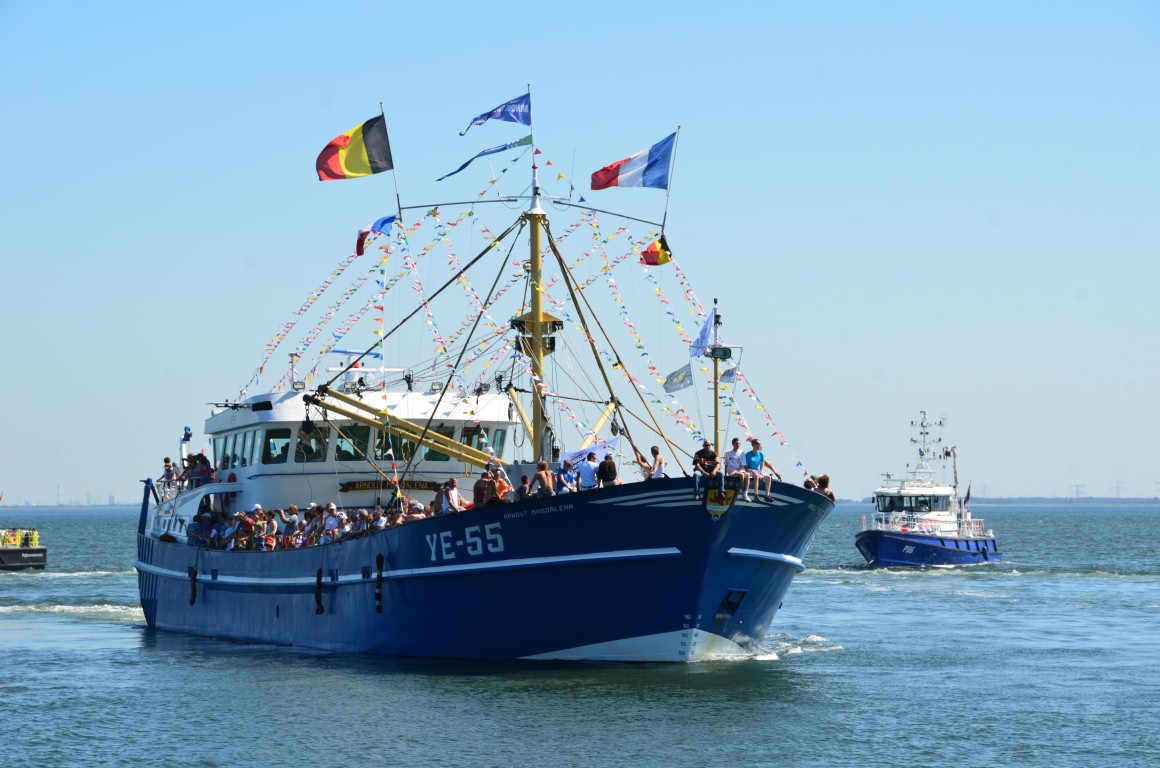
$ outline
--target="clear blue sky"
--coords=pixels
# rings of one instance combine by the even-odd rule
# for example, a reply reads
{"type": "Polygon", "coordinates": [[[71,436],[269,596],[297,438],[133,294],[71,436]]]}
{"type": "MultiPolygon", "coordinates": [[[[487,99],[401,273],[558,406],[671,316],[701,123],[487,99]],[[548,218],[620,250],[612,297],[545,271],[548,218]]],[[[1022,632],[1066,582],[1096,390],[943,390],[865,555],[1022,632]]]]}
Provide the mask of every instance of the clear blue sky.
{"type": "MultiPolygon", "coordinates": [[[[830,473],[841,496],[860,498],[911,460],[908,423],[920,409],[948,418],[947,441],[959,445],[962,480],[991,495],[1152,495],[1159,493],[1160,271],[1160,5],[1147,2],[964,2],[544,3],[539,5],[372,3],[50,3],[0,2],[0,143],[7,157],[0,214],[0,331],[5,362],[0,387],[6,409],[0,464],[3,504],[138,499],[139,478],[155,474],[187,423],[199,433],[209,403],[235,396],[273,332],[351,248],[354,231],[395,207],[389,177],[320,184],[312,163],[326,141],[386,108],[404,203],[470,198],[480,187],[488,166],[438,187],[433,181],[477,151],[523,135],[489,124],[457,137],[469,119],[532,86],[536,140],[575,180],[682,127],[669,214],[669,239],[702,299],[722,298],[730,341],[746,345],[745,368],[796,451],[813,471],[830,473]]],[[[613,189],[594,203],[659,217],[663,192],[613,189]]],[[[660,324],[655,303],[645,295],[636,315],[660,324]]]]}

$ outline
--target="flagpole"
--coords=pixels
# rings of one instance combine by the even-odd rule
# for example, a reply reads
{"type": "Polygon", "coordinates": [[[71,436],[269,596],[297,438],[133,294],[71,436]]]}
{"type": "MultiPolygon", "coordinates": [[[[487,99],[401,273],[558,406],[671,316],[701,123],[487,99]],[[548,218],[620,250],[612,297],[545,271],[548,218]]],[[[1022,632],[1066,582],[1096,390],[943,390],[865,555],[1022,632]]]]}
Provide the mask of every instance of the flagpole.
{"type": "MultiPolygon", "coordinates": [[[[401,224],[402,214],[401,197],[397,177],[397,173],[393,166],[393,152],[392,155],[392,176],[395,188],[397,209],[401,224]]],[[[389,134],[385,117],[384,104],[380,100],[380,113],[383,118],[384,130],[389,138],[389,134]]]]}
{"type": "MultiPolygon", "coordinates": [[[[380,367],[384,369],[384,382],[385,380],[385,369],[387,365],[387,359],[385,345],[385,287],[380,292],[379,305],[384,308],[380,312],[380,332],[379,337],[380,367]]],[[[401,225],[403,224],[401,197],[397,177],[397,170],[395,172],[392,151],[392,177],[396,194],[397,217],[396,221],[401,225]]],[[[384,131],[387,135],[389,145],[389,132],[385,116],[384,103],[380,100],[380,112],[383,119],[384,131]]],[[[380,267],[380,276],[384,278],[383,282],[385,283],[385,268],[380,267]]],[[[388,233],[388,244],[391,238],[391,233],[388,233]]],[[[396,484],[396,493],[398,488],[396,484]]]]}
{"type": "Polygon", "coordinates": [[[660,232],[664,233],[665,224],[667,221],[667,215],[671,191],[673,173],[677,151],[677,146],[679,142],[680,125],[678,125],[674,142],[672,157],[669,172],[669,182],[666,188],[666,197],[660,232]]]}
{"type": "MultiPolygon", "coordinates": [[[[720,456],[721,444],[719,418],[719,367],[720,361],[715,354],[713,360],[713,411],[714,433],[714,449],[720,456]]],[[[713,316],[714,328],[714,347],[719,346],[719,327],[720,321],[717,312],[717,299],[714,298],[713,316]]]]}

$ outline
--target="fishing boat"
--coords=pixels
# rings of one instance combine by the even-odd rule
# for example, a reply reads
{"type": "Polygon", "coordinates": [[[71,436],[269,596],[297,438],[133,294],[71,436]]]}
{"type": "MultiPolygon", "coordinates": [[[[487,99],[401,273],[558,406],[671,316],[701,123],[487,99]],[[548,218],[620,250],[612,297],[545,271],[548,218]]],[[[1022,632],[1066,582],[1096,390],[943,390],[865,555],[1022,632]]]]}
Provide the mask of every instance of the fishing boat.
{"type": "Polygon", "coordinates": [[[957,447],[943,446],[941,437],[931,438],[930,429],[945,427],[945,420],[930,421],[925,411],[920,411],[920,418],[912,423],[919,433],[911,442],[918,446],[918,461],[902,480],[887,474],[885,483],[873,493],[874,512],[868,521],[864,515],[861,530],[855,537],[856,546],[869,565],[878,567],[951,566],[999,562],[1001,558],[993,530],[985,528],[983,518],[974,518],[969,508],[970,487],[962,500],[958,496],[957,447]],[[953,483],[938,482],[933,464],[942,465],[949,461],[953,472],[953,483]]]}
{"type": "MultiPolygon", "coordinates": [[[[730,419],[744,436],[753,432],[743,415],[753,402],[760,428],[782,435],[749,385],[740,393],[741,366],[721,370],[739,349],[721,342],[717,309],[706,310],[680,272],[684,304],[702,333],[694,340],[674,313],[670,339],[712,400],[712,429],[703,429],[668,389],[633,322],[613,272],[640,264],[642,282],[671,256],[652,258],[667,240],[629,233],[635,218],[610,233],[587,201],[544,191],[533,154],[528,196],[497,198],[520,211],[499,236],[481,223],[485,200],[453,204],[465,212],[444,218],[448,206],[399,206],[397,217],[358,233],[357,256],[381,241],[379,261],[369,272],[370,345],[338,348],[354,325],[318,321],[289,355],[290,369],[267,391],[218,402],[204,424],[208,448],[198,451],[187,427],[178,445],[186,464],[210,468],[175,479],[144,481],[136,561],[142,609],[150,628],[322,650],[427,657],[685,662],[758,653],[813,537],[834,504],[817,492],[769,478],[765,493],[749,501],[734,479],[695,494],[689,452],[707,439],[719,448],[730,419]],[[254,534],[245,546],[237,536],[252,509],[305,509],[314,501],[335,509],[326,517],[385,517],[389,524],[350,532],[254,534]],[[590,452],[612,464],[617,476],[573,487],[542,469],[572,456],[581,463],[590,452]],[[437,306],[457,296],[466,318],[455,332],[439,331],[437,306]],[[447,279],[436,289],[417,267],[440,251],[448,256],[447,279]],[[632,354],[619,352],[595,293],[626,333],[632,354]],[[541,481],[532,493],[496,493],[491,477],[518,488],[523,477],[541,481]],[[483,496],[461,505],[449,478],[464,486],[483,482],[483,496]],[[469,261],[449,244],[452,236],[470,234],[479,253],[469,261]],[[546,208],[578,215],[565,230],[553,230],[546,208]],[[647,466],[645,440],[663,448],[666,465],[647,466]],[[409,287],[416,300],[392,309],[389,302],[409,287]],[[231,540],[211,527],[214,519],[234,529],[231,540]],[[309,369],[307,345],[325,339],[309,369]],[[412,226],[402,222],[413,211],[425,211],[412,226]],[[586,243],[570,242],[576,232],[592,235],[586,243]],[[625,243],[620,254],[609,254],[617,237],[625,243]]],[[[288,323],[267,346],[257,376],[294,324],[288,323]]],[[[302,308],[330,307],[340,302],[311,299],[302,308]]],[[[336,284],[334,271],[320,291],[336,284]]]]}
{"type": "Polygon", "coordinates": [[[14,527],[12,528],[0,528],[0,570],[11,571],[32,569],[43,570],[47,563],[47,548],[39,544],[39,529],[14,527]]]}

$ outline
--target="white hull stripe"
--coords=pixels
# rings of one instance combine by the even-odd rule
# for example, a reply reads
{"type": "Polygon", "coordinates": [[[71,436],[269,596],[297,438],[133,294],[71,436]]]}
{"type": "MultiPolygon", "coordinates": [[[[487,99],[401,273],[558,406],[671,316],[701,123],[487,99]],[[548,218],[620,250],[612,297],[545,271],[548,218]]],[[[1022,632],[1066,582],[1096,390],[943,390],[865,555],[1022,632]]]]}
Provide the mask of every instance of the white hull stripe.
{"type": "Polygon", "coordinates": [[[751,549],[739,548],[734,547],[727,550],[727,555],[739,557],[745,557],[780,562],[788,564],[792,566],[799,572],[804,570],[804,564],[801,559],[793,556],[783,554],[751,549]]]}
{"type": "MultiPolygon", "coordinates": [[[[599,562],[680,556],[681,552],[677,547],[592,553],[554,557],[524,558],[473,564],[436,566],[420,568],[384,571],[383,579],[391,579],[459,573],[491,571],[538,566],[549,566],[582,562],[599,562]]],[[[294,578],[273,578],[221,576],[214,580],[208,573],[199,573],[198,582],[239,585],[269,585],[308,586],[316,584],[316,577],[294,578]]],[[[186,572],[164,569],[138,561],[134,564],[138,570],[158,576],[185,580],[189,578],[186,572]]],[[[336,582],[328,577],[324,578],[324,583],[360,583],[374,579],[364,579],[361,574],[341,575],[336,582]]]]}
{"type": "Polygon", "coordinates": [[[637,494],[630,496],[611,499],[596,500],[589,503],[600,505],[607,504],[615,504],[619,506],[639,503],[645,500],[649,500],[691,498],[689,490],[670,490],[658,492],[637,494]]]}

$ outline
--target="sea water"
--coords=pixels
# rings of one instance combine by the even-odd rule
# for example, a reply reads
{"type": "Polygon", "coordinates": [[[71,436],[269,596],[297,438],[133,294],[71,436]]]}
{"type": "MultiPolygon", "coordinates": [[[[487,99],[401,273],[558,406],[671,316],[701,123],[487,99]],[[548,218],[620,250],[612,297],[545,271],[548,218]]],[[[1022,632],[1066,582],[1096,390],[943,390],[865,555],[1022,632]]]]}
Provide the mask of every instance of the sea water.
{"type": "Polygon", "coordinates": [[[658,766],[1146,766],[1160,762],[1160,545],[1152,529],[1160,520],[1160,504],[1058,502],[1035,504],[975,504],[974,512],[996,531],[1004,562],[980,566],[909,571],[865,569],[852,541],[870,504],[841,504],[822,526],[759,655],[752,659],[688,665],[437,661],[327,654],[153,632],[144,627],[133,567],[137,513],[129,508],[0,509],[0,526],[37,526],[50,554],[45,572],[0,573],[0,766],[28,766],[658,766]]]}

